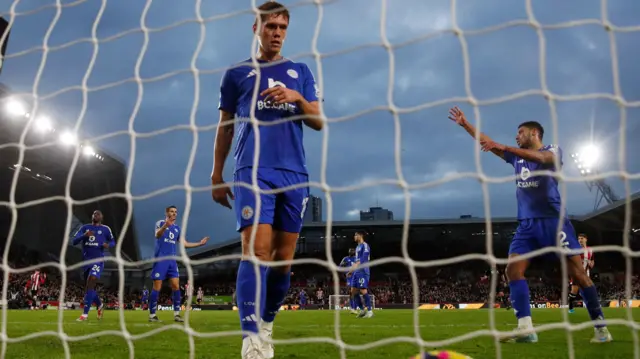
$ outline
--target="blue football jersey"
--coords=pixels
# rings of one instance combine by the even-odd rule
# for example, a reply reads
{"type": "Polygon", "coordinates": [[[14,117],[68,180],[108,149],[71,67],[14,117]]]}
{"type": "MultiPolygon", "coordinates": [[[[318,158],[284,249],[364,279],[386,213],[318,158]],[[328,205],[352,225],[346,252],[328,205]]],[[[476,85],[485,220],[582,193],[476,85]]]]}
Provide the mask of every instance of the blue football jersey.
{"type": "MultiPolygon", "coordinates": [[[[165,229],[162,237],[156,240],[155,249],[155,258],[166,256],[173,256],[177,255],[176,244],[180,239],[180,234],[181,230],[179,226],[174,224],[165,229]]],[[[161,220],[156,223],[154,234],[159,229],[165,224],[165,220],[161,220]]]]}
{"type": "MultiPolygon", "coordinates": [[[[340,264],[340,267],[350,268],[356,261],[356,258],[353,256],[345,256],[342,260],[340,264]]],[[[347,272],[346,274],[348,274],[347,272]]]]}
{"type": "Polygon", "coordinates": [[[76,233],[72,242],[74,246],[82,243],[83,251],[83,260],[89,260],[99,258],[103,258],[105,249],[103,244],[108,243],[110,248],[115,246],[115,239],[110,228],[105,225],[84,224],[76,233]],[[87,230],[93,232],[91,236],[86,235],[87,230]]]}
{"type": "MultiPolygon", "coordinates": [[[[251,109],[255,107],[255,117],[261,122],[275,122],[294,116],[300,116],[302,112],[295,103],[290,103],[277,105],[265,100],[265,96],[260,96],[261,91],[278,86],[298,91],[309,102],[318,101],[319,92],[313,75],[307,65],[286,59],[271,63],[257,70],[252,68],[252,63],[250,59],[236,65],[225,72],[221,82],[219,110],[234,114],[237,120],[237,138],[234,154],[236,171],[254,165],[255,133],[252,123],[247,122],[251,114],[251,109]],[[258,76],[259,80],[257,98],[253,98],[258,76]]],[[[286,121],[273,125],[259,125],[259,167],[286,170],[307,174],[305,154],[303,143],[303,122],[299,120],[286,121]]],[[[265,64],[265,60],[258,63],[265,64]]]]}
{"type": "MultiPolygon", "coordinates": [[[[370,261],[370,246],[365,242],[363,242],[356,247],[356,253],[355,260],[361,266],[370,261]]],[[[370,273],[370,267],[360,268],[355,271],[362,273],[369,275],[370,273]]]]}
{"type": "MultiPolygon", "coordinates": [[[[544,175],[532,176],[531,172],[536,171],[556,171],[555,164],[551,164],[547,165],[529,161],[518,157],[509,152],[504,152],[505,161],[513,165],[515,169],[517,191],[516,189],[518,212],[518,220],[541,218],[556,218],[560,217],[561,198],[558,186],[558,181],[555,177],[544,175]]],[[[548,151],[553,153],[557,156],[560,166],[562,166],[562,151],[560,147],[553,145],[547,145],[540,149],[540,151],[548,151]]]]}

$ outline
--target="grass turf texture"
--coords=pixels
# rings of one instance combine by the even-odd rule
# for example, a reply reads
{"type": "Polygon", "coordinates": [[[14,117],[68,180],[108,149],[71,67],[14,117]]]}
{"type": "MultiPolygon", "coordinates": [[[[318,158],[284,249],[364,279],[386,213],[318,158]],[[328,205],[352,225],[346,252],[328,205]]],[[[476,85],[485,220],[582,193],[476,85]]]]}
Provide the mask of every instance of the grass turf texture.
{"type": "MultiPolygon", "coordinates": [[[[69,342],[70,356],[74,359],[97,358],[104,359],[129,357],[129,349],[125,339],[107,333],[98,335],[102,331],[121,331],[118,311],[106,311],[102,321],[97,321],[93,309],[87,322],[76,322],[79,311],[64,311],[64,330],[69,337],[87,336],[91,338],[69,342]]],[[[189,337],[183,330],[170,328],[174,324],[171,311],[158,312],[163,323],[147,323],[147,311],[126,311],[125,316],[127,330],[133,336],[153,334],[133,341],[136,358],[189,358],[189,337]]],[[[238,313],[229,311],[202,311],[190,313],[190,324],[194,330],[204,333],[208,338],[194,338],[195,358],[239,358],[241,341],[238,333],[238,313]]],[[[340,312],[340,332],[347,345],[359,345],[382,340],[389,341],[396,336],[415,337],[412,310],[379,310],[372,319],[358,319],[346,312],[340,312]]],[[[437,341],[467,334],[477,330],[489,329],[489,310],[420,310],[420,334],[425,341],[437,341]]],[[[280,312],[274,331],[274,340],[291,339],[303,340],[312,337],[335,338],[334,311],[310,311],[280,312]]],[[[609,325],[615,342],[606,344],[591,344],[592,327],[571,333],[577,358],[633,358],[634,349],[632,328],[620,325],[609,325]]],[[[529,358],[568,358],[567,332],[562,328],[539,333],[540,342],[536,344],[501,344],[502,358],[529,358]]],[[[37,332],[58,331],[57,311],[8,311],[7,332],[10,338],[30,336],[37,332]]],[[[65,358],[63,344],[57,337],[49,335],[8,344],[6,358],[65,358]]],[[[310,343],[276,344],[277,359],[294,358],[340,358],[340,349],[326,341],[310,343]]],[[[370,349],[345,351],[347,358],[393,358],[398,359],[409,358],[421,350],[412,343],[387,343],[370,349]]],[[[496,357],[495,340],[490,336],[483,336],[448,345],[446,349],[457,351],[477,359],[496,357]]],[[[562,322],[562,309],[540,309],[532,311],[535,325],[562,322]]],[[[498,309],[495,316],[497,329],[513,330],[515,321],[512,311],[498,309]]],[[[573,324],[588,321],[587,310],[581,308],[569,316],[573,324]]],[[[625,319],[625,309],[605,309],[606,318],[625,319]]],[[[640,313],[634,309],[634,317],[640,313]]]]}

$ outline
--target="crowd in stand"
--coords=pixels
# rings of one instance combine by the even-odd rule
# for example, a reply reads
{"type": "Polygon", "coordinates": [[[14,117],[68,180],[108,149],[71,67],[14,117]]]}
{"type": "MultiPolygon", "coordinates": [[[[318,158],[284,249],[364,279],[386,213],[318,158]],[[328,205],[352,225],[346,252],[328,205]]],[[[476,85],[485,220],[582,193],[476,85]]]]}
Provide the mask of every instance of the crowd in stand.
{"type": "MultiPolygon", "coordinates": [[[[463,271],[455,267],[417,271],[415,284],[409,275],[402,275],[395,273],[373,273],[369,290],[375,297],[375,302],[379,304],[409,304],[414,302],[414,283],[418,289],[418,302],[423,303],[479,303],[488,301],[491,285],[491,272],[467,268],[463,271]]],[[[327,272],[323,275],[312,271],[296,270],[292,280],[292,287],[286,300],[287,304],[298,304],[300,291],[305,290],[310,304],[329,303],[329,296],[334,293],[333,275],[327,272]]],[[[561,276],[557,270],[551,273],[547,271],[531,271],[529,278],[530,290],[532,301],[561,301],[563,288],[569,282],[560,280],[561,276]]],[[[601,298],[615,300],[625,298],[625,273],[618,271],[606,276],[595,276],[601,298]]],[[[202,287],[206,295],[233,296],[235,288],[234,277],[212,277],[208,278],[196,278],[195,288],[202,287]]],[[[7,299],[22,299],[23,307],[28,307],[33,297],[26,287],[32,273],[10,273],[7,299]]],[[[36,295],[39,301],[57,301],[60,295],[61,277],[54,273],[47,276],[45,281],[38,288],[36,295]]],[[[65,294],[65,302],[81,303],[84,296],[84,284],[81,277],[69,275],[67,279],[65,294]]],[[[496,271],[496,301],[500,303],[509,295],[506,279],[502,273],[496,271]]],[[[96,290],[106,303],[118,303],[117,288],[107,288],[99,285],[96,290]]],[[[140,301],[142,288],[128,288],[123,299],[128,306],[140,301]]],[[[638,275],[632,275],[631,297],[635,299],[640,298],[640,280],[638,275]]],[[[28,256],[23,256],[21,260],[10,263],[12,268],[23,268],[29,265],[28,256]]],[[[166,287],[159,299],[160,304],[170,305],[170,291],[166,287]]],[[[348,295],[348,289],[342,280],[339,287],[341,295],[348,295]]],[[[0,286],[4,277],[0,276],[0,286]]]]}

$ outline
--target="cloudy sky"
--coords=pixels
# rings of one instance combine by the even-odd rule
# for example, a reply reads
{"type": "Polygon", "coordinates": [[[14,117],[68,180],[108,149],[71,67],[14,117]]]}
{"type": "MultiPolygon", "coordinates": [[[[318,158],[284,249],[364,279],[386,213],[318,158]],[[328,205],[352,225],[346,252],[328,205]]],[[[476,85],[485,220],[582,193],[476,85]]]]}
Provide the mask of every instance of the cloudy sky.
{"type": "MultiPolygon", "coordinates": [[[[546,143],[559,143],[565,152],[565,175],[574,181],[567,184],[568,212],[580,215],[592,210],[594,195],[590,194],[567,155],[593,140],[603,148],[603,170],[640,173],[640,109],[640,71],[637,66],[639,55],[640,2],[633,0],[609,1],[604,15],[599,0],[536,0],[528,10],[524,0],[458,0],[453,8],[449,0],[331,0],[317,6],[311,1],[295,2],[284,56],[309,64],[320,83],[324,98],[323,111],[330,122],[325,132],[306,131],[305,141],[311,180],[320,183],[325,172],[327,185],[337,191],[331,194],[333,220],[355,219],[357,211],[379,204],[394,211],[396,219],[405,218],[405,195],[399,185],[388,184],[402,176],[412,187],[424,186],[410,191],[411,218],[451,218],[464,214],[485,217],[483,202],[489,199],[492,216],[514,216],[516,209],[511,167],[484,153],[476,163],[474,142],[447,118],[448,107],[458,105],[476,120],[470,99],[476,99],[483,130],[498,141],[513,145],[517,124],[526,120],[539,120],[547,129],[546,143]],[[626,126],[622,127],[620,104],[594,94],[617,94],[628,102],[626,126]],[[616,27],[614,56],[618,74],[613,71],[610,35],[599,22],[604,17],[616,27]],[[488,185],[489,195],[485,200],[481,183],[468,175],[480,172],[503,181],[488,185]],[[544,25],[564,25],[538,34],[528,20],[544,25]],[[551,102],[540,94],[543,87],[565,101],[551,102]],[[454,35],[453,28],[462,30],[462,37],[454,35]],[[321,146],[327,135],[328,151],[321,146]],[[400,146],[394,142],[399,128],[400,146]]],[[[14,16],[14,24],[1,81],[17,92],[36,93],[41,99],[41,109],[55,120],[57,129],[78,127],[80,137],[126,161],[132,174],[132,193],[135,197],[135,218],[143,255],[148,257],[154,244],[150,229],[168,204],[176,204],[184,212],[188,196],[191,200],[187,234],[191,241],[210,234],[214,243],[236,237],[234,213],[213,203],[206,188],[211,170],[220,78],[225,68],[251,55],[253,15],[250,0],[72,1],[6,0],[0,3],[4,18],[14,16]],[[171,185],[184,188],[167,191],[171,185]],[[191,185],[193,194],[183,190],[191,185]]],[[[611,177],[610,182],[620,196],[625,196],[625,181],[611,177]]],[[[640,189],[640,181],[629,181],[631,192],[640,189]]],[[[229,180],[233,166],[230,159],[226,167],[229,180]]],[[[316,187],[311,192],[324,198],[325,194],[316,187]]]]}

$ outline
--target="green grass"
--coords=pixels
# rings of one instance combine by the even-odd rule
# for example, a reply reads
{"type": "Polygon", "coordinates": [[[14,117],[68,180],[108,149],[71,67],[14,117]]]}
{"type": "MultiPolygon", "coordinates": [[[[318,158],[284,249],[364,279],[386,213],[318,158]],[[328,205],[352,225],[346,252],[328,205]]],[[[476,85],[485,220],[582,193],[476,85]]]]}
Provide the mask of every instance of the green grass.
{"type": "MultiPolygon", "coordinates": [[[[415,336],[412,310],[379,310],[372,319],[358,319],[344,311],[340,313],[340,335],[348,346],[361,346],[370,342],[382,341],[374,348],[362,350],[346,350],[346,358],[386,358],[405,359],[419,352],[420,348],[406,340],[415,336]],[[393,342],[393,337],[405,336],[404,342],[393,342]]],[[[340,358],[340,349],[329,341],[336,338],[333,311],[280,312],[274,330],[274,340],[298,340],[304,343],[276,344],[276,358],[340,358]],[[324,342],[303,342],[310,337],[324,337],[324,342]]],[[[71,338],[88,335],[89,339],[69,341],[70,358],[106,358],[129,358],[129,348],[126,339],[103,331],[121,332],[118,311],[106,311],[103,321],[97,321],[93,310],[89,322],[76,322],[79,311],[65,311],[63,330],[71,338]]],[[[158,316],[168,322],[157,324],[147,323],[147,312],[129,310],[126,314],[126,328],[135,339],[133,343],[136,358],[189,358],[189,336],[181,329],[172,329],[172,312],[160,312],[158,316]]],[[[192,328],[206,336],[194,338],[195,358],[239,358],[241,341],[237,333],[229,333],[239,329],[237,312],[224,311],[191,312],[190,321],[192,328]]],[[[441,341],[488,328],[489,310],[452,310],[430,311],[419,311],[419,331],[424,341],[441,341]]],[[[634,347],[631,328],[621,325],[609,325],[615,342],[607,344],[589,344],[593,331],[590,327],[571,333],[576,358],[632,358],[634,347]]],[[[536,344],[500,344],[502,358],[533,358],[540,359],[569,358],[568,333],[563,329],[552,329],[539,334],[540,342],[536,344]]],[[[57,311],[9,311],[7,323],[8,336],[13,339],[48,331],[57,331],[57,311]]],[[[65,358],[65,353],[61,340],[52,334],[8,344],[5,358],[65,358]]],[[[463,341],[446,345],[447,349],[458,351],[476,358],[496,358],[496,345],[492,336],[477,336],[463,341]]],[[[541,325],[562,322],[562,311],[558,309],[534,310],[534,324],[541,325]]],[[[513,330],[515,320],[511,311],[500,309],[496,312],[496,325],[499,330],[513,330]]],[[[579,309],[569,317],[574,324],[588,322],[588,317],[585,309],[579,309]]],[[[607,309],[605,315],[609,318],[625,319],[625,309],[607,309]]]]}

